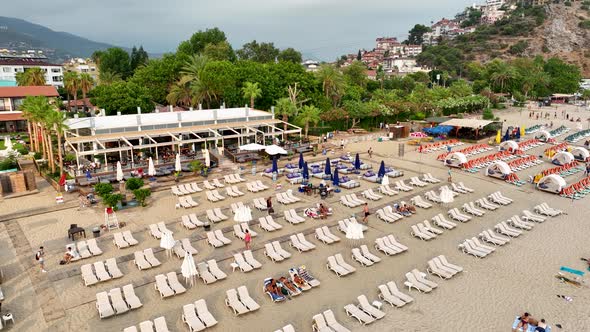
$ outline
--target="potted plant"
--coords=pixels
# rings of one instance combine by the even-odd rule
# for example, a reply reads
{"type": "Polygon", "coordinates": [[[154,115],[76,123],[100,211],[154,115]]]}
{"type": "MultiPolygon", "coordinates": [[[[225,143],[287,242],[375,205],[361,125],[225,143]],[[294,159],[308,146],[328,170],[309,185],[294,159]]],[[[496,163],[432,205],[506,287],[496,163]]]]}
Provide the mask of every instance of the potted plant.
{"type": "Polygon", "coordinates": [[[208,167],[204,166],[204,168],[203,166],[201,170],[201,174],[203,177],[207,177],[208,175],[208,169],[209,171],[208,167]]]}
{"type": "Polygon", "coordinates": [[[123,197],[121,194],[108,194],[101,198],[103,198],[103,203],[104,205],[113,209],[113,211],[117,211],[119,208],[118,204],[122,201],[123,197]]]}
{"type": "Polygon", "coordinates": [[[189,163],[189,169],[197,175],[199,172],[200,174],[204,167],[204,164],[199,160],[195,160],[189,163]]]}
{"type": "Polygon", "coordinates": [[[147,189],[137,189],[133,190],[133,195],[134,193],[135,198],[139,204],[143,207],[147,206],[146,205],[145,203],[148,197],[151,196],[151,190],[146,188],[147,189]]]}
{"type": "Polygon", "coordinates": [[[293,151],[289,150],[287,156],[288,161],[292,161],[292,159],[294,155],[293,151]]]}
{"type": "Polygon", "coordinates": [[[270,157],[269,156],[265,154],[265,155],[262,156],[262,160],[264,165],[268,165],[269,161],[270,161],[270,157]]]}

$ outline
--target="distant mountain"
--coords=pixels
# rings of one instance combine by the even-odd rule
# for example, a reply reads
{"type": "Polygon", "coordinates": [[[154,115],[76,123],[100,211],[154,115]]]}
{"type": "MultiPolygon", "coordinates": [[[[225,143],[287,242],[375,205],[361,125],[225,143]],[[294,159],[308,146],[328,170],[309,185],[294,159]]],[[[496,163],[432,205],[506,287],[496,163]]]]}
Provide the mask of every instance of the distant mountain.
{"type": "Polygon", "coordinates": [[[4,48],[20,50],[37,49],[43,50],[50,59],[57,62],[73,57],[89,57],[94,51],[113,47],[113,45],[94,41],[68,33],[55,31],[43,26],[20,19],[0,16],[0,48],[4,48]]]}

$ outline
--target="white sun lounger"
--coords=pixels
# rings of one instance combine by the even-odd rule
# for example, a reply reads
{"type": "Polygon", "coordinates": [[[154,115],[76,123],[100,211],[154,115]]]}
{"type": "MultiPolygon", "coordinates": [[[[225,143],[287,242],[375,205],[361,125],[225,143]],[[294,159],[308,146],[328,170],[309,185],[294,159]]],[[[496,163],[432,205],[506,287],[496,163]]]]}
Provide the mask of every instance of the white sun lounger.
{"type": "Polygon", "coordinates": [[[108,293],[106,292],[101,292],[96,294],[96,303],[95,305],[98,311],[100,319],[105,318],[115,315],[115,311],[113,307],[110,302],[108,293]]]}
{"type": "Polygon", "coordinates": [[[350,330],[341,325],[336,319],[332,310],[327,310],[323,312],[323,314],[326,320],[326,322],[328,326],[329,327],[336,332],[350,332],[350,330]]]}
{"type": "Polygon", "coordinates": [[[123,277],[123,274],[118,267],[115,258],[110,258],[105,261],[106,268],[107,268],[109,273],[113,279],[115,279],[123,277]]]}
{"type": "Polygon", "coordinates": [[[344,309],[346,313],[349,317],[352,317],[357,319],[361,325],[366,325],[374,322],[375,318],[372,317],[360,309],[356,306],[352,304],[348,304],[344,306],[344,309]]]}
{"type": "Polygon", "coordinates": [[[111,300],[112,305],[117,315],[124,313],[129,311],[129,308],[123,298],[120,288],[114,288],[109,291],[109,296],[111,300]]]}
{"type": "Polygon", "coordinates": [[[236,290],[237,289],[230,289],[226,291],[226,298],[225,300],[226,306],[230,307],[233,311],[236,316],[247,313],[250,311],[238,298],[238,294],[236,290]]]}
{"type": "Polygon", "coordinates": [[[202,262],[197,264],[197,269],[199,276],[203,281],[206,284],[208,284],[216,282],[217,280],[215,277],[209,270],[206,263],[202,262]]]}
{"type": "Polygon", "coordinates": [[[92,265],[90,264],[86,264],[81,266],[81,273],[85,286],[90,286],[100,282],[101,281],[97,278],[92,269],[92,265]]]}
{"type": "Polygon", "coordinates": [[[122,291],[125,298],[125,300],[128,305],[129,309],[133,310],[139,308],[143,305],[142,304],[140,300],[137,296],[134,291],[134,288],[132,284],[129,284],[122,287],[122,291]]]}
{"type": "Polygon", "coordinates": [[[328,327],[323,315],[321,314],[317,314],[312,317],[313,322],[312,326],[312,330],[315,332],[334,332],[332,331],[334,330],[329,327],[328,327]]]}
{"type": "Polygon", "coordinates": [[[154,286],[155,290],[159,292],[161,298],[165,298],[170,297],[175,295],[174,291],[168,284],[166,276],[162,274],[159,274],[155,276],[155,282],[154,286]]]}
{"type": "Polygon", "coordinates": [[[246,287],[244,286],[239,286],[237,289],[240,301],[241,302],[247,307],[249,311],[255,311],[259,309],[260,305],[254,301],[254,299],[250,296],[248,291],[246,287]]]}
{"type": "Polygon", "coordinates": [[[191,332],[195,332],[204,330],[206,327],[197,316],[195,310],[194,304],[190,304],[184,305],[183,308],[182,321],[187,324],[188,327],[191,332]]]}
{"type": "Polygon", "coordinates": [[[251,250],[245,250],[243,253],[245,259],[247,263],[255,269],[258,269],[262,267],[262,264],[254,258],[253,253],[251,250]]]}
{"type": "Polygon", "coordinates": [[[330,255],[327,259],[327,266],[326,264],[327,269],[332,271],[339,277],[347,275],[351,273],[349,270],[339,265],[336,261],[335,257],[330,255]]]}
{"type": "Polygon", "coordinates": [[[176,272],[173,271],[166,274],[166,277],[170,286],[170,288],[174,291],[175,295],[181,294],[185,292],[186,292],[186,288],[179,282],[176,272]]]}
{"type": "Polygon", "coordinates": [[[207,261],[207,265],[212,275],[218,280],[222,280],[226,278],[227,278],[227,274],[222,271],[217,264],[216,260],[212,259],[207,261]]]}
{"type": "Polygon", "coordinates": [[[207,305],[204,299],[201,299],[194,302],[195,308],[197,312],[197,315],[202,322],[203,322],[206,327],[211,327],[217,324],[218,322],[214,317],[209,311],[207,307],[207,305]]]}
{"type": "Polygon", "coordinates": [[[246,262],[242,254],[243,253],[237,253],[233,255],[234,257],[234,262],[242,272],[249,272],[253,270],[253,267],[246,262]]]}
{"type": "Polygon", "coordinates": [[[352,248],[352,259],[355,260],[363,266],[367,267],[368,266],[372,266],[373,264],[373,262],[362,255],[362,254],[359,248],[352,248]]]}
{"type": "Polygon", "coordinates": [[[265,250],[264,252],[265,256],[269,257],[273,262],[278,262],[283,260],[286,258],[284,258],[275,251],[274,248],[271,243],[267,243],[263,246],[265,246],[265,250]]]}

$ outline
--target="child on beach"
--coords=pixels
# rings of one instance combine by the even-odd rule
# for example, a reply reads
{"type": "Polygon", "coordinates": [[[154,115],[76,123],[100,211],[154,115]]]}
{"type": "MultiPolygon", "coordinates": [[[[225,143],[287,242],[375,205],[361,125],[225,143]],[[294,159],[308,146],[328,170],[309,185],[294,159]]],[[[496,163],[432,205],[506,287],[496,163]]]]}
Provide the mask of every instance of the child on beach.
{"type": "Polygon", "coordinates": [[[251,235],[249,231],[250,230],[246,230],[244,239],[246,250],[249,250],[250,248],[251,239],[251,235]]]}
{"type": "Polygon", "coordinates": [[[39,263],[41,270],[43,273],[47,272],[44,268],[44,255],[45,255],[43,246],[41,246],[35,256],[36,259],[39,263]]]}
{"type": "Polygon", "coordinates": [[[363,223],[367,224],[368,222],[368,220],[367,219],[370,214],[368,206],[368,203],[365,203],[363,209],[364,215],[363,219],[363,223]]]}

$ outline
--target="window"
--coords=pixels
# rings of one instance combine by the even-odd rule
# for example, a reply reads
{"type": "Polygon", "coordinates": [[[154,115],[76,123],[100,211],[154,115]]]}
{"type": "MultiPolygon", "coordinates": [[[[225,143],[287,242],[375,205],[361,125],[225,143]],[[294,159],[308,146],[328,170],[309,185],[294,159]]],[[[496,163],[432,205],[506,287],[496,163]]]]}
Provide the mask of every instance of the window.
{"type": "Polygon", "coordinates": [[[10,67],[3,67],[3,71],[4,73],[8,73],[12,71],[10,67]]]}
{"type": "Polygon", "coordinates": [[[81,70],[82,73],[87,73],[89,70],[86,68],[82,69],[81,70]]]}
{"type": "Polygon", "coordinates": [[[62,78],[63,80],[62,76],[53,76],[52,79],[53,82],[62,82],[62,78]]]}
{"type": "Polygon", "coordinates": [[[0,112],[7,111],[11,110],[10,109],[9,105],[10,106],[9,102],[11,102],[8,99],[0,98],[0,112]]]}
{"type": "Polygon", "coordinates": [[[61,69],[59,68],[52,68],[52,73],[60,73],[61,71],[61,69]]]}

